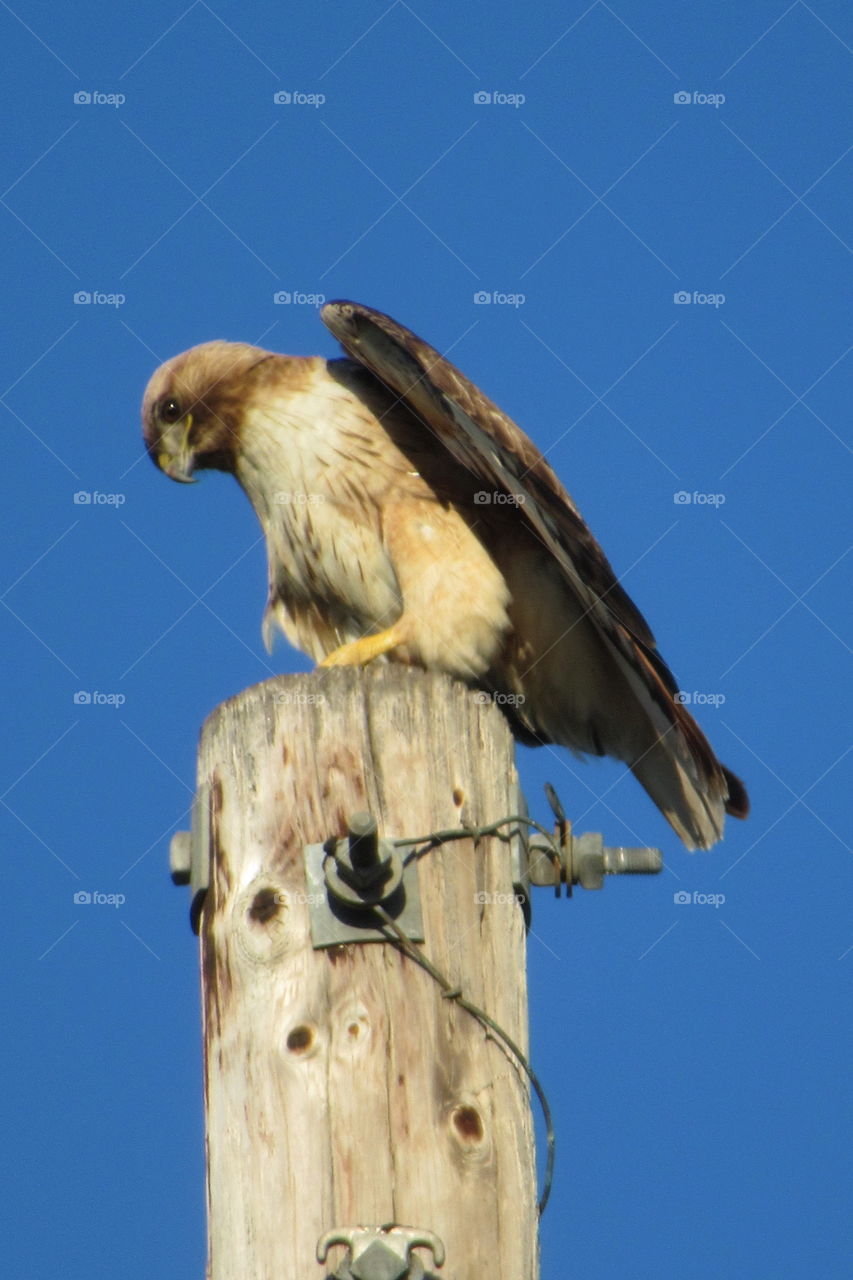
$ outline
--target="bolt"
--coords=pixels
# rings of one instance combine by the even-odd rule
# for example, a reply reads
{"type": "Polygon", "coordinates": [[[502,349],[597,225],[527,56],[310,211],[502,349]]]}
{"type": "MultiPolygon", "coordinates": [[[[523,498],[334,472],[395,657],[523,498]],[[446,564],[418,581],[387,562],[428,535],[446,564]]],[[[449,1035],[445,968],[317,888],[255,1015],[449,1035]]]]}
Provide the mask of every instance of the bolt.
{"type": "Polygon", "coordinates": [[[363,811],[351,816],[348,823],[348,832],[350,861],[353,868],[357,873],[367,873],[377,866],[379,860],[378,827],[375,818],[369,812],[363,811]]]}
{"type": "Polygon", "coordinates": [[[174,884],[179,885],[188,885],[190,881],[191,859],[192,848],[191,843],[192,837],[189,831],[179,831],[174,834],[170,842],[169,857],[171,877],[174,884]]]}
{"type": "Polygon", "coordinates": [[[604,869],[607,874],[657,874],[662,870],[663,862],[661,851],[655,848],[637,847],[620,847],[604,847],[604,869]]]}

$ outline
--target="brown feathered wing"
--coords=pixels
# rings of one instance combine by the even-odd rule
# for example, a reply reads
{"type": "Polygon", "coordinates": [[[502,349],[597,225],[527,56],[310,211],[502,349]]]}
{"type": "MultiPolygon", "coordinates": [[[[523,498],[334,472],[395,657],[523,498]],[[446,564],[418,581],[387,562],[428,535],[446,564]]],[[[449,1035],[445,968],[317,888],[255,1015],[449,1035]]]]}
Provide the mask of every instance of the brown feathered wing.
{"type": "Polygon", "coordinates": [[[415,412],[454,459],[469,471],[479,487],[512,496],[515,516],[526,522],[551,556],[569,590],[622,671],[637,706],[625,708],[625,715],[643,714],[648,727],[640,754],[626,761],[688,847],[707,847],[722,835],[724,810],[742,818],[749,807],[741,782],[720,764],[694,719],[676,699],[678,685],[659,653],[646,621],[617,580],[605,556],[557,476],[522,430],[444,357],[402,325],[382,313],[357,303],[335,300],[322,309],[322,319],[349,355],[367,368],[415,412]]]}

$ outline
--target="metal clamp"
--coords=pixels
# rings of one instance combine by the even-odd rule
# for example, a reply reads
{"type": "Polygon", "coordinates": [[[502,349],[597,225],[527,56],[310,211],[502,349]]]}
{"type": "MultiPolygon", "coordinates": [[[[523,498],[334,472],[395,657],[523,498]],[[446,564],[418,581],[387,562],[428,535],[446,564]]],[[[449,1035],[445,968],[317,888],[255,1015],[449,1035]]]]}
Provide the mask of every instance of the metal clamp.
{"type": "Polygon", "coordinates": [[[422,1246],[431,1250],[435,1266],[440,1268],[446,1259],[443,1242],[433,1232],[390,1224],[378,1227],[337,1227],[325,1233],[317,1243],[317,1262],[324,1263],[329,1251],[334,1245],[346,1245],[347,1253],[333,1275],[336,1280],[436,1280],[432,1272],[425,1269],[423,1261],[411,1251],[422,1246]]]}

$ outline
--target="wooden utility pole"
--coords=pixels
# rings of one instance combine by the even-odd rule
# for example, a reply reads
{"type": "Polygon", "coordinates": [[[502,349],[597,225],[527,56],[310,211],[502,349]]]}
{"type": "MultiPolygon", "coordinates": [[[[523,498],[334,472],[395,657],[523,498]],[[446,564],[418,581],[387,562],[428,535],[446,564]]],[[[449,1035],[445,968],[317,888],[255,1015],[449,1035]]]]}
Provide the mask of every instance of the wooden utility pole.
{"type": "MultiPolygon", "coordinates": [[[[316,1260],[317,1241],[331,1230],[398,1223],[443,1241],[447,1280],[534,1280],[538,1274],[536,1180],[528,1082],[515,1057],[395,942],[348,942],[314,948],[311,912],[329,910],[306,875],[304,848],[346,835],[349,816],[361,810],[374,814],[382,837],[417,837],[440,829],[482,826],[519,810],[512,740],[503,716],[485,697],[442,676],[390,665],[360,670],[345,668],[269,680],[220,705],[203,726],[199,759],[199,797],[209,809],[210,882],[200,919],[204,1027],[210,1280],[320,1280],[340,1266],[346,1255],[334,1244],[324,1265],[316,1260]]],[[[416,859],[425,957],[528,1052],[524,919],[514,891],[509,844],[486,838],[449,841],[416,859]]],[[[366,1257],[358,1275],[391,1275],[386,1262],[366,1257]]],[[[418,1248],[413,1255],[432,1274],[440,1256],[418,1248]]]]}

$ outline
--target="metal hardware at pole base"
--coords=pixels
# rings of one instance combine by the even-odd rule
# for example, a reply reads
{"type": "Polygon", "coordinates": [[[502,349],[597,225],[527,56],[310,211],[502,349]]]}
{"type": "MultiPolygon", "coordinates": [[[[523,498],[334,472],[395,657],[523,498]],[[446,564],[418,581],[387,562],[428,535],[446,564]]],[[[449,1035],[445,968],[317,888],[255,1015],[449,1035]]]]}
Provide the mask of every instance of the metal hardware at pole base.
{"type": "Polygon", "coordinates": [[[317,1245],[317,1260],[324,1263],[329,1251],[335,1245],[345,1245],[348,1253],[333,1274],[334,1280],[435,1280],[433,1272],[426,1270],[422,1261],[412,1250],[421,1247],[431,1249],[436,1268],[441,1267],[446,1259],[443,1242],[432,1232],[403,1226],[387,1225],[379,1227],[336,1227],[322,1236],[317,1245]]]}

